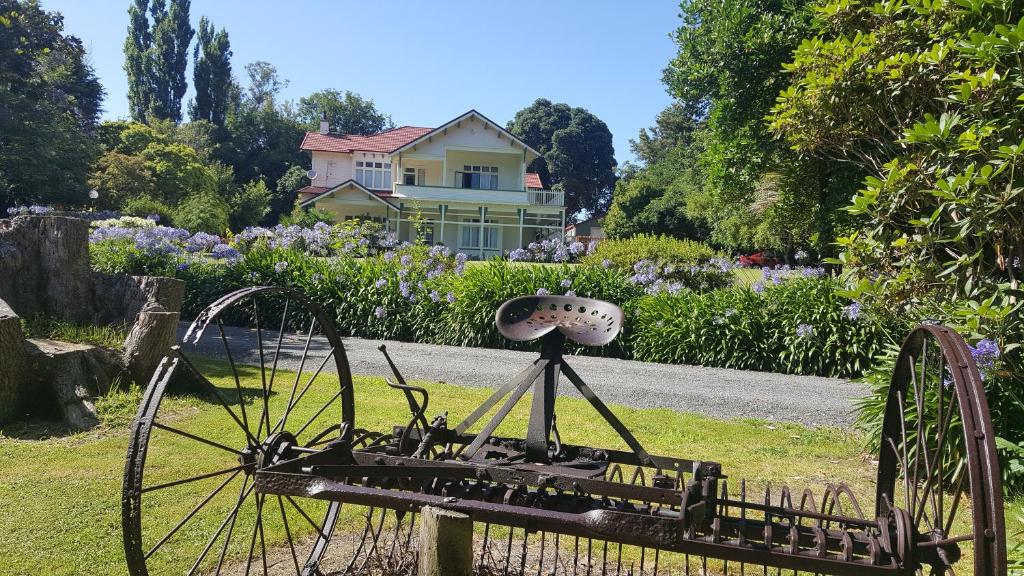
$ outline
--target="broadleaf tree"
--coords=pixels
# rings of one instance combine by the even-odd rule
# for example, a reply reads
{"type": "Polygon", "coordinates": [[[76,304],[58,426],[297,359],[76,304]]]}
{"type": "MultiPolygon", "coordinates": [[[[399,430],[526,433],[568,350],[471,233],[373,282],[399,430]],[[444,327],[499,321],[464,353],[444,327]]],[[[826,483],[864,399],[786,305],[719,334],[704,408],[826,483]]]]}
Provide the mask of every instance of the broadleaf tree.
{"type": "Polygon", "coordinates": [[[592,214],[602,212],[608,208],[616,179],[614,151],[611,133],[606,124],[586,109],[575,107],[541,98],[515,114],[507,129],[540,153],[541,157],[532,162],[528,169],[538,173],[545,187],[564,190],[567,214],[573,216],[586,212],[592,214]]]}
{"type": "Polygon", "coordinates": [[[378,111],[373,101],[347,90],[343,92],[334,89],[320,90],[299,99],[297,110],[298,121],[308,130],[317,130],[322,118],[326,118],[333,133],[371,135],[395,127],[390,117],[378,111]]]}

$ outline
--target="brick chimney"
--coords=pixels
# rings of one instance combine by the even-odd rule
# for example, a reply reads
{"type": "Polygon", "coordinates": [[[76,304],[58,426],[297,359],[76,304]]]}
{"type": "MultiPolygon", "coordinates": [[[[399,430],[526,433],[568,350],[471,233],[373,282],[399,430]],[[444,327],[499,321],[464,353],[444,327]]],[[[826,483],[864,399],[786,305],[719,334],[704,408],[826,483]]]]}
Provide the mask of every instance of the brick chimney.
{"type": "Polygon", "coordinates": [[[326,116],[326,113],[323,113],[320,121],[319,128],[319,134],[329,134],[329,123],[326,116]]]}

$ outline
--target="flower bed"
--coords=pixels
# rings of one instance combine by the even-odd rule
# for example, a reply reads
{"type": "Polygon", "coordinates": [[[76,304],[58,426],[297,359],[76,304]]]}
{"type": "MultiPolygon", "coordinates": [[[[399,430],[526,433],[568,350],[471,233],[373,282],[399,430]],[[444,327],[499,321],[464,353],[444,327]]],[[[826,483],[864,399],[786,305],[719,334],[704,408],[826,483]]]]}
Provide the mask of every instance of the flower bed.
{"type": "MultiPolygon", "coordinates": [[[[612,262],[534,266],[514,265],[501,260],[466,268],[466,257],[441,246],[429,247],[396,242],[393,236],[372,226],[335,226],[252,228],[230,238],[160,226],[153,222],[125,221],[95,225],[92,235],[92,266],[99,271],[173,275],[188,282],[184,315],[193,315],[224,292],[250,285],[284,285],[298,287],[334,314],[340,331],[348,335],[464,346],[529,348],[534,345],[505,341],[493,326],[494,310],[507,299],[526,294],[566,294],[597,298],[617,303],[628,313],[624,332],[614,343],[599,349],[579,349],[574,352],[642,360],[833,376],[856,375],[865,370],[869,359],[880,350],[883,330],[865,318],[857,304],[837,295],[838,282],[820,269],[773,269],[764,271],[764,280],[751,288],[730,285],[732,263],[717,257],[684,266],[643,260],[626,269],[612,262]]],[[[586,248],[566,246],[567,254],[585,254],[586,248]]],[[[291,326],[300,326],[302,318],[292,318],[291,326]]]]}

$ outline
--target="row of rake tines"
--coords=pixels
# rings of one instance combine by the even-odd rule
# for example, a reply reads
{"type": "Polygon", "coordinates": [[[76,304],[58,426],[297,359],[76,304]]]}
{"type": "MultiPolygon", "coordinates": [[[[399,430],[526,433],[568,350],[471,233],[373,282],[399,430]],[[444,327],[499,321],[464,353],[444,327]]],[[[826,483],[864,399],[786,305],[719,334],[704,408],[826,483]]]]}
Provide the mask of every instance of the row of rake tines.
{"type": "MultiPolygon", "coordinates": [[[[485,523],[482,532],[474,537],[474,574],[482,576],[549,576],[651,576],[675,574],[702,576],[716,574],[782,575],[782,569],[685,554],[582,537],[500,526],[485,523]]],[[[397,514],[390,510],[369,508],[364,516],[362,536],[352,542],[352,551],[343,565],[324,571],[330,576],[411,576],[416,574],[418,561],[416,513],[397,514]]],[[[790,491],[784,486],[779,492],[778,507],[843,515],[842,497],[848,499],[850,512],[863,519],[858,501],[846,485],[828,485],[820,508],[816,505],[814,495],[808,490],[802,493],[798,506],[794,508],[790,491]]],[[[746,482],[741,479],[740,502],[747,502],[746,482]]],[[[771,506],[771,486],[766,486],[763,503],[771,506]]],[[[728,488],[723,480],[721,500],[729,500],[728,488]]],[[[724,505],[721,513],[729,514],[724,505]]],[[[786,570],[786,574],[798,572],[786,570]]]]}

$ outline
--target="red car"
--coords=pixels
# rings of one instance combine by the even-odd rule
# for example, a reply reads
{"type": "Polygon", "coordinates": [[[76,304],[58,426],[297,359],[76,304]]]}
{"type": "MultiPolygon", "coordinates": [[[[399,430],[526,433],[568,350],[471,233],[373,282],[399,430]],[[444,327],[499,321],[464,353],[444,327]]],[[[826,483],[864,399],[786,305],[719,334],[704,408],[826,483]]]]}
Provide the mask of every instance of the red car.
{"type": "Polygon", "coordinates": [[[759,267],[770,267],[778,265],[782,263],[782,260],[772,253],[767,251],[763,251],[747,255],[741,255],[738,260],[740,265],[744,266],[759,267]]]}

